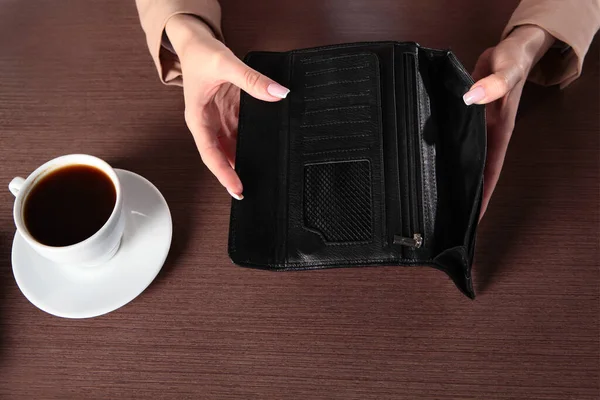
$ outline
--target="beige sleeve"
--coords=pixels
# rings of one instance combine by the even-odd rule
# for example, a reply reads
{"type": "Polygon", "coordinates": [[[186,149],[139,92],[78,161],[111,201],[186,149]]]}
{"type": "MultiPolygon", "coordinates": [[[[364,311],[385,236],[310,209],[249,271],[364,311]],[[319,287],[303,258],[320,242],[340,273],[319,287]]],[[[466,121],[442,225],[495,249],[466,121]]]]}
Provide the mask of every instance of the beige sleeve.
{"type": "Polygon", "coordinates": [[[580,76],[585,56],[592,41],[600,26],[600,0],[522,0],[510,19],[508,24],[502,34],[502,39],[506,37],[516,26],[528,24],[537,25],[565,44],[562,49],[552,48],[533,69],[529,77],[530,81],[543,85],[552,85],[559,84],[562,89],[580,76]]]}
{"type": "Polygon", "coordinates": [[[216,37],[221,40],[223,39],[221,28],[221,10],[218,0],[136,0],[137,7],[142,27],[145,33],[148,46],[162,82],[166,84],[181,85],[181,68],[177,56],[165,46],[163,46],[163,36],[166,23],[169,18],[176,14],[191,14],[198,17],[211,27],[216,37]]]}

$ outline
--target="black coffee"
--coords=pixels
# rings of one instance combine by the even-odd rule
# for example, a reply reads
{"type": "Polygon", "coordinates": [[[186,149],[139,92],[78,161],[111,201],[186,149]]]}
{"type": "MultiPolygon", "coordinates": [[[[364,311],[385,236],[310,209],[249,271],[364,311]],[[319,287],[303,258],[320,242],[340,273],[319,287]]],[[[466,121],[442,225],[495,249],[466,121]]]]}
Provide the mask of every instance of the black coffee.
{"type": "Polygon", "coordinates": [[[72,165],[57,169],[41,179],[32,189],[25,200],[24,209],[24,221],[27,229],[32,236],[41,243],[50,246],[68,246],[82,241],[90,237],[103,226],[110,216],[114,208],[116,200],[116,190],[110,177],[100,169],[86,165],[72,165]]]}

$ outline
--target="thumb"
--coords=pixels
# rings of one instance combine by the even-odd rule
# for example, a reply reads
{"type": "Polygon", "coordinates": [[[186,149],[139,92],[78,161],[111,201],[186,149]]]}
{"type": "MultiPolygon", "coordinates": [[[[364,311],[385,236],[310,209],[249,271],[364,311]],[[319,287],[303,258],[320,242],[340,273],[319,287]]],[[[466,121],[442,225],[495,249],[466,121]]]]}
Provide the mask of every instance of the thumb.
{"type": "Polygon", "coordinates": [[[471,88],[463,97],[464,102],[468,105],[475,104],[487,104],[507,95],[520,80],[522,76],[518,67],[512,66],[504,69],[501,69],[490,75],[476,82],[471,88]]]}
{"type": "Polygon", "coordinates": [[[233,54],[231,54],[231,58],[229,66],[225,72],[225,79],[241,89],[253,97],[261,100],[273,102],[286,98],[290,90],[265,76],[248,66],[233,54]]]}

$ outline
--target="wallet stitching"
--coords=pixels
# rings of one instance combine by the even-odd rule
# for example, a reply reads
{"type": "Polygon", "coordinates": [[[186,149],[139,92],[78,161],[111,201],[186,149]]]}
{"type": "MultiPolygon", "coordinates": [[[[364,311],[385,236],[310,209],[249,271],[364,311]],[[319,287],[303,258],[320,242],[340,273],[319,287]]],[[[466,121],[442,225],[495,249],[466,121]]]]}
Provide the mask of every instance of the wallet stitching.
{"type": "Polygon", "coordinates": [[[312,110],[304,112],[303,115],[308,115],[320,113],[325,112],[343,110],[363,109],[371,107],[368,105],[358,105],[354,106],[344,106],[328,108],[317,110],[312,110]]]}
{"type": "Polygon", "coordinates": [[[357,134],[353,135],[343,135],[337,136],[335,135],[329,136],[311,137],[303,139],[306,141],[319,141],[323,140],[342,139],[350,138],[369,137],[373,135],[369,134],[361,134],[355,135],[357,134]]]}
{"type": "MultiPolygon", "coordinates": [[[[288,121],[287,122],[287,135],[286,139],[287,153],[285,159],[285,195],[284,200],[286,205],[285,212],[285,227],[283,233],[284,237],[283,254],[284,252],[283,265],[287,267],[289,254],[288,249],[288,243],[290,219],[289,215],[289,193],[290,179],[291,139],[290,141],[291,133],[291,113],[292,104],[290,100],[287,112],[288,121]]],[[[295,54],[291,52],[288,63],[288,81],[293,83],[294,74],[295,54]]]]}
{"type": "MultiPolygon", "coordinates": [[[[432,232],[433,228],[434,221],[430,217],[435,213],[431,208],[431,204],[432,200],[429,194],[433,193],[435,198],[437,195],[437,181],[434,170],[434,173],[428,172],[428,185],[430,186],[430,190],[427,196],[429,197],[427,205],[427,216],[426,214],[427,224],[425,225],[429,225],[429,231],[432,232]]],[[[426,153],[430,161],[430,164],[435,165],[435,157],[433,153],[434,149],[430,147],[426,147],[426,153]]],[[[429,98],[427,95],[426,100],[426,105],[431,115],[431,103],[429,98]]]]}
{"type": "Polygon", "coordinates": [[[369,150],[368,146],[363,148],[346,149],[332,150],[331,150],[315,152],[311,152],[305,153],[306,156],[319,155],[325,154],[340,153],[356,152],[369,150]]]}
{"type": "Polygon", "coordinates": [[[372,243],[373,241],[371,240],[369,241],[364,241],[344,242],[324,242],[326,246],[341,246],[360,245],[367,245],[372,243]]]}
{"type": "Polygon", "coordinates": [[[304,84],[306,85],[304,87],[308,89],[323,87],[341,84],[351,83],[352,84],[356,83],[360,83],[369,81],[370,77],[368,75],[367,77],[363,79],[351,80],[345,80],[333,81],[321,84],[309,85],[304,84]]]}
{"type": "MultiPolygon", "coordinates": [[[[352,49],[358,48],[358,50],[370,46],[382,46],[387,45],[400,46],[412,46],[430,51],[444,53],[447,51],[436,49],[432,49],[422,46],[415,42],[380,41],[368,41],[364,42],[355,42],[339,44],[318,46],[317,47],[294,50],[290,51],[294,54],[300,54],[300,55],[317,53],[329,50],[352,49]]],[[[363,53],[365,55],[369,55],[364,53],[363,53]]]]}
{"type": "Polygon", "coordinates": [[[364,65],[356,66],[352,67],[336,68],[330,68],[322,70],[312,71],[305,72],[305,76],[317,76],[335,72],[336,72],[361,69],[366,68],[368,67],[368,63],[364,65]]]}
{"type": "MultiPolygon", "coordinates": [[[[363,48],[367,46],[380,45],[395,45],[399,42],[391,41],[369,41],[367,42],[357,42],[340,44],[328,45],[321,46],[310,48],[292,50],[292,53],[303,55],[304,54],[309,54],[318,53],[324,51],[331,50],[348,49],[363,48]]],[[[420,46],[414,42],[404,42],[404,44],[410,44],[420,46]]],[[[367,55],[365,52],[363,55],[367,55]]]]}
{"type": "Polygon", "coordinates": [[[339,98],[358,97],[363,97],[368,95],[371,91],[370,89],[369,89],[359,93],[354,94],[352,93],[348,94],[344,94],[331,96],[327,96],[315,98],[306,98],[306,96],[303,100],[307,102],[313,101],[317,101],[335,99],[339,98]]]}
{"type": "Polygon", "coordinates": [[[351,58],[363,57],[368,54],[364,53],[361,53],[357,54],[352,54],[336,56],[332,56],[327,58],[319,59],[308,59],[306,58],[301,60],[302,63],[306,65],[320,63],[329,61],[342,59],[351,58]]]}
{"type": "Polygon", "coordinates": [[[320,159],[317,161],[307,162],[304,166],[311,165],[324,163],[337,162],[353,161],[364,160],[369,160],[370,163],[372,161],[370,157],[364,157],[359,159],[350,157],[335,157],[331,158],[320,159]]]}
{"type": "Polygon", "coordinates": [[[300,128],[319,127],[324,126],[328,126],[346,124],[351,124],[366,123],[371,122],[370,118],[369,120],[348,121],[337,121],[324,123],[312,124],[306,124],[300,125],[300,128]]]}
{"type": "MultiPolygon", "coordinates": [[[[428,239],[425,234],[427,230],[427,226],[429,222],[429,218],[428,218],[430,210],[429,203],[430,198],[428,190],[425,190],[425,186],[429,181],[428,172],[421,169],[421,185],[420,189],[424,199],[423,203],[424,209],[424,215],[422,216],[424,220],[424,231],[422,232],[425,243],[428,239]]],[[[417,114],[418,130],[417,138],[419,141],[419,149],[421,156],[421,165],[423,165],[423,160],[425,160],[427,156],[423,148],[423,135],[424,123],[422,111],[421,103],[417,97],[417,108],[416,106],[417,114]]],[[[419,80],[419,75],[416,74],[417,78],[416,79],[417,96],[422,98],[422,87],[419,80]]],[[[417,63],[416,68],[417,72],[419,67],[418,62],[418,57],[414,57],[417,63]]]]}
{"type": "MultiPolygon", "coordinates": [[[[384,134],[383,125],[382,105],[381,96],[381,76],[379,66],[379,59],[375,58],[374,62],[375,72],[375,87],[376,109],[379,112],[375,112],[377,125],[377,133],[376,137],[378,142],[377,151],[379,159],[380,183],[381,202],[380,206],[381,224],[381,236],[382,247],[386,247],[388,242],[387,236],[388,234],[388,229],[386,217],[386,203],[385,170],[383,134],[384,134]]],[[[375,220],[376,214],[373,204],[373,192],[371,198],[371,203],[372,225],[375,220]]],[[[369,171],[372,175],[372,170],[369,171]]]]}

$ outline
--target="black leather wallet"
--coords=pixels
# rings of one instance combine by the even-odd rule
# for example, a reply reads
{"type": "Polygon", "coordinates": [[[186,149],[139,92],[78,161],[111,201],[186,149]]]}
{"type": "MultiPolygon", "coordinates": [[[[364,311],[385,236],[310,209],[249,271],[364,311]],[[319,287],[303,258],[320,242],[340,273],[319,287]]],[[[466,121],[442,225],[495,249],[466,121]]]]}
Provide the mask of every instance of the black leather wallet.
{"type": "Polygon", "coordinates": [[[281,271],[383,265],[430,266],[443,270],[466,296],[474,297],[471,270],[482,192],[482,180],[486,150],[485,116],[483,106],[466,106],[461,98],[474,82],[452,52],[422,47],[415,43],[377,42],[347,44],[283,52],[252,52],[244,59],[247,64],[292,90],[286,99],[275,103],[263,102],[241,93],[236,168],[244,187],[244,200],[232,202],[229,243],[229,256],[237,265],[281,271]]]}

